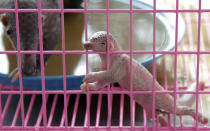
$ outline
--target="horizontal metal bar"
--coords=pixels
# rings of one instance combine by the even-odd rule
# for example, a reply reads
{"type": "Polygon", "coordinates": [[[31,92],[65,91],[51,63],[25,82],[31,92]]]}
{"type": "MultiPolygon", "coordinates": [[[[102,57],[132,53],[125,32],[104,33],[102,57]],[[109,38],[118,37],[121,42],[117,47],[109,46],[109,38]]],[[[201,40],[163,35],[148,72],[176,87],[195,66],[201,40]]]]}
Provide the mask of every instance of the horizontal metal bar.
{"type": "MultiPolygon", "coordinates": [[[[176,51],[178,52],[170,51],[133,51],[133,54],[193,54],[197,55],[198,53],[197,51],[176,51]]],[[[59,50],[55,51],[42,51],[43,54],[86,54],[86,51],[82,50],[78,50],[76,51],[70,50],[62,51],[59,50]]],[[[17,53],[24,54],[40,54],[40,51],[19,51],[21,52],[15,51],[0,51],[0,54],[19,54],[17,53]]],[[[110,54],[130,54],[130,51],[126,51],[127,50],[123,51],[110,51],[110,54]]],[[[87,51],[87,54],[108,54],[105,52],[89,51],[87,51]]],[[[202,54],[210,54],[210,51],[200,51],[199,53],[202,54]]]]}
{"type": "MultiPolygon", "coordinates": [[[[127,131],[131,130],[131,127],[129,126],[122,126],[124,127],[115,126],[105,127],[107,126],[93,127],[94,126],[86,127],[79,126],[75,127],[59,127],[53,126],[45,128],[40,126],[40,127],[29,126],[25,127],[24,128],[20,126],[21,127],[15,127],[6,126],[2,127],[2,130],[35,130],[33,131],[38,130],[42,130],[40,131],[45,130],[51,131],[58,130],[65,130],[67,129],[73,131],[81,131],[88,130],[88,128],[91,129],[99,130],[103,130],[106,131],[104,130],[121,131],[127,131]]],[[[190,130],[188,131],[193,130],[195,130],[195,127],[150,127],[138,126],[134,126],[136,127],[132,127],[132,129],[137,130],[143,130],[141,131],[150,130],[155,130],[153,129],[161,131],[168,130],[186,130],[184,131],[190,130]]],[[[197,127],[196,129],[200,130],[204,130],[208,131],[210,129],[206,127],[197,127]]]]}
{"type": "MultiPolygon", "coordinates": [[[[106,12],[113,13],[123,13],[121,12],[128,13],[151,13],[155,12],[157,13],[161,12],[170,13],[174,13],[178,12],[183,13],[191,13],[206,12],[210,12],[210,9],[200,9],[202,10],[194,9],[182,9],[178,10],[172,9],[155,9],[157,10],[149,9],[131,9],[133,10],[127,9],[86,9],[88,10],[82,9],[40,9],[41,12],[50,13],[61,13],[63,11],[65,13],[96,13],[108,13],[106,12]]],[[[38,12],[38,9],[17,9],[17,12],[21,13],[22,12],[38,12]]],[[[16,12],[16,9],[2,9],[4,8],[0,9],[0,12],[16,12]]]]}
{"type": "MultiPolygon", "coordinates": [[[[107,89],[108,88],[103,88],[105,89],[102,89],[98,91],[89,91],[90,94],[110,94],[108,93],[113,94],[128,94],[131,92],[129,91],[120,89],[119,87],[119,89],[115,89],[111,88],[109,92],[107,89]]],[[[80,90],[68,90],[67,89],[66,94],[86,94],[84,93],[80,90]]],[[[45,91],[47,95],[48,94],[64,94],[64,91],[62,90],[55,90],[53,91],[45,91]]],[[[15,94],[20,95],[20,91],[1,91],[0,94],[15,94]]],[[[23,94],[40,94],[41,96],[42,92],[43,91],[22,91],[23,94]]],[[[172,94],[175,92],[173,91],[155,91],[157,90],[153,91],[157,94],[172,94]]],[[[133,91],[133,94],[150,94],[153,92],[151,91],[133,91]]],[[[177,94],[196,94],[196,92],[194,91],[177,91],[177,94]]],[[[210,94],[210,91],[199,91],[198,94],[210,94]]]]}

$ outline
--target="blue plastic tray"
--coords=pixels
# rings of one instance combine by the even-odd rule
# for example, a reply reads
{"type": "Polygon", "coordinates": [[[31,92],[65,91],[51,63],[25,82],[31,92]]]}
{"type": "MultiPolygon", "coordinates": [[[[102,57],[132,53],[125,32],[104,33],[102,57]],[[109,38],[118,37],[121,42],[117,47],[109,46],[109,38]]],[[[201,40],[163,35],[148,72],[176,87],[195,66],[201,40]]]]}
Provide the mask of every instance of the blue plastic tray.
{"type": "MultiPolygon", "coordinates": [[[[46,76],[45,79],[45,89],[48,90],[63,90],[63,76],[46,76]]],[[[42,90],[42,81],[40,76],[33,76],[29,77],[23,77],[23,88],[26,89],[38,90],[42,90]]],[[[80,89],[80,85],[82,84],[82,81],[84,77],[84,75],[82,76],[66,76],[66,80],[67,90],[76,90],[80,89]]],[[[0,85],[6,85],[10,86],[19,87],[19,80],[13,83],[11,83],[11,79],[8,78],[8,75],[2,74],[0,74],[0,85]]]]}

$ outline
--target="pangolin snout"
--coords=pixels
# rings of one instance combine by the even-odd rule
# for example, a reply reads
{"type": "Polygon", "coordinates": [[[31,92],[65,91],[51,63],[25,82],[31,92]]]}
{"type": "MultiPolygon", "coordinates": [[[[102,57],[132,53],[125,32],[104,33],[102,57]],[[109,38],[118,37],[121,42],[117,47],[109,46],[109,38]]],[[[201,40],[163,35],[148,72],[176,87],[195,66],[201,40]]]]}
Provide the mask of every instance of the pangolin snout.
{"type": "Polygon", "coordinates": [[[92,50],[93,48],[93,44],[89,43],[85,43],[84,46],[85,49],[88,50],[92,50]]]}
{"type": "Polygon", "coordinates": [[[36,73],[36,66],[22,66],[22,71],[23,75],[27,75],[26,76],[28,75],[29,76],[37,74],[36,73]]]}
{"type": "Polygon", "coordinates": [[[37,71],[36,70],[37,66],[36,65],[36,54],[25,54],[21,56],[23,57],[22,58],[21,63],[23,75],[35,75],[37,71]]]}

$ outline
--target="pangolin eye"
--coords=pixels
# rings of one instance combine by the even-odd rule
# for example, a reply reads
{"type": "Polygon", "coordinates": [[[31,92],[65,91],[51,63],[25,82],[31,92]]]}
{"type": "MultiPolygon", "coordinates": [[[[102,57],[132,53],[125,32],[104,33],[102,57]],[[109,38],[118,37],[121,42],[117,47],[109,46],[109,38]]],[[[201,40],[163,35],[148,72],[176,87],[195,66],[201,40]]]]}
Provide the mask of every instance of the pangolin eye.
{"type": "Polygon", "coordinates": [[[10,30],[9,28],[6,33],[8,34],[6,35],[10,35],[12,32],[11,28],[10,30]]]}

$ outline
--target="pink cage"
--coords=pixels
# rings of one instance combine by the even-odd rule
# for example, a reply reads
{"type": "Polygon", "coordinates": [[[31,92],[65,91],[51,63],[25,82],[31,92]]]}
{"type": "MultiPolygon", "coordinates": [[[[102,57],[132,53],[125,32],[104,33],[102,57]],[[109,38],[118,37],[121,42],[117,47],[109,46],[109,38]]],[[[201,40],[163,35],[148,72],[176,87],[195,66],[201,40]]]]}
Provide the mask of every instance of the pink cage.
{"type": "MultiPolygon", "coordinates": [[[[155,120],[155,111],[154,107],[155,101],[154,96],[159,93],[166,93],[174,95],[174,105],[180,95],[185,94],[194,94],[196,99],[195,104],[196,114],[199,111],[208,116],[208,94],[210,94],[208,90],[209,71],[208,56],[209,53],[208,48],[210,41],[210,21],[210,14],[209,16],[210,9],[202,9],[202,0],[198,0],[198,7],[194,8],[183,7],[179,7],[180,0],[174,0],[175,9],[158,9],[159,0],[152,0],[153,9],[133,9],[133,0],[128,0],[129,4],[129,9],[110,9],[110,0],[106,0],[106,9],[88,9],[88,0],[84,0],[84,9],[64,9],[64,0],[60,0],[61,5],[61,9],[41,9],[41,0],[37,0],[37,9],[18,9],[18,0],[14,0],[15,4],[15,9],[0,9],[0,12],[11,12],[15,13],[16,19],[16,25],[19,25],[18,13],[23,12],[34,12],[38,13],[39,36],[40,44],[40,51],[22,51],[20,47],[20,39],[19,26],[16,26],[17,32],[17,51],[0,51],[0,54],[17,54],[18,59],[19,79],[19,89],[12,86],[6,85],[0,83],[0,130],[176,130],[210,130],[209,125],[200,125],[198,122],[191,119],[183,119],[183,117],[177,117],[174,111],[174,115],[168,115],[169,126],[165,127],[161,127],[155,120]],[[87,51],[82,50],[70,51],[65,49],[64,13],[84,13],[84,19],[85,40],[88,40],[88,13],[104,13],[106,16],[106,31],[110,33],[110,13],[129,13],[129,50],[125,51],[113,52],[115,53],[128,54],[131,60],[135,54],[151,54],[153,58],[151,68],[153,76],[153,83],[159,76],[163,76],[163,82],[161,83],[165,89],[171,89],[164,92],[151,91],[139,92],[137,93],[147,93],[152,94],[153,98],[152,108],[153,112],[151,121],[147,120],[145,111],[140,106],[136,104],[132,97],[126,96],[134,94],[132,88],[132,84],[130,81],[130,91],[124,91],[112,84],[103,90],[97,91],[89,91],[86,95],[80,90],[68,90],[66,70],[66,54],[84,54],[86,57],[86,73],[88,73],[88,54],[97,54],[97,52],[87,51]],[[151,51],[140,51],[133,50],[133,13],[152,13],[153,19],[153,30],[156,30],[156,15],[163,12],[175,14],[174,24],[175,23],[174,41],[174,50],[160,51],[156,51],[156,31],[153,31],[152,36],[153,45],[151,51]],[[62,50],[48,51],[43,51],[42,28],[42,20],[41,16],[42,12],[61,13],[62,50]],[[40,54],[41,70],[41,90],[24,89],[21,67],[21,54],[25,53],[40,54]],[[63,90],[46,90],[44,59],[44,54],[58,54],[62,55],[62,76],[63,90]],[[186,24],[186,32],[187,36],[178,46],[178,38],[179,14],[183,13],[186,24]],[[194,76],[197,89],[194,91],[182,91],[190,85],[192,73],[194,76]],[[172,63],[173,78],[172,82],[168,82],[169,77],[168,69],[168,62],[172,63]],[[184,81],[182,84],[178,84],[180,76],[179,67],[183,68],[182,73],[184,81]],[[206,91],[201,91],[198,89],[200,81],[205,81],[206,84],[200,86],[206,91]],[[156,54],[166,55],[156,62],[156,54]],[[194,69],[194,74],[187,69],[193,64],[192,70],[194,69]],[[161,66],[162,70],[159,72],[155,71],[161,66]],[[190,121],[189,125],[184,123],[185,120],[190,121]],[[201,77],[202,73],[207,74],[201,77]],[[191,13],[195,14],[192,18],[191,13]],[[181,67],[178,63],[182,62],[181,67]],[[166,62],[170,59],[172,61],[166,62]]],[[[131,81],[133,70],[131,65],[130,71],[131,81]]],[[[107,67],[109,70],[109,56],[108,58],[107,67]]],[[[108,49],[107,55],[111,54],[108,49]]]]}

